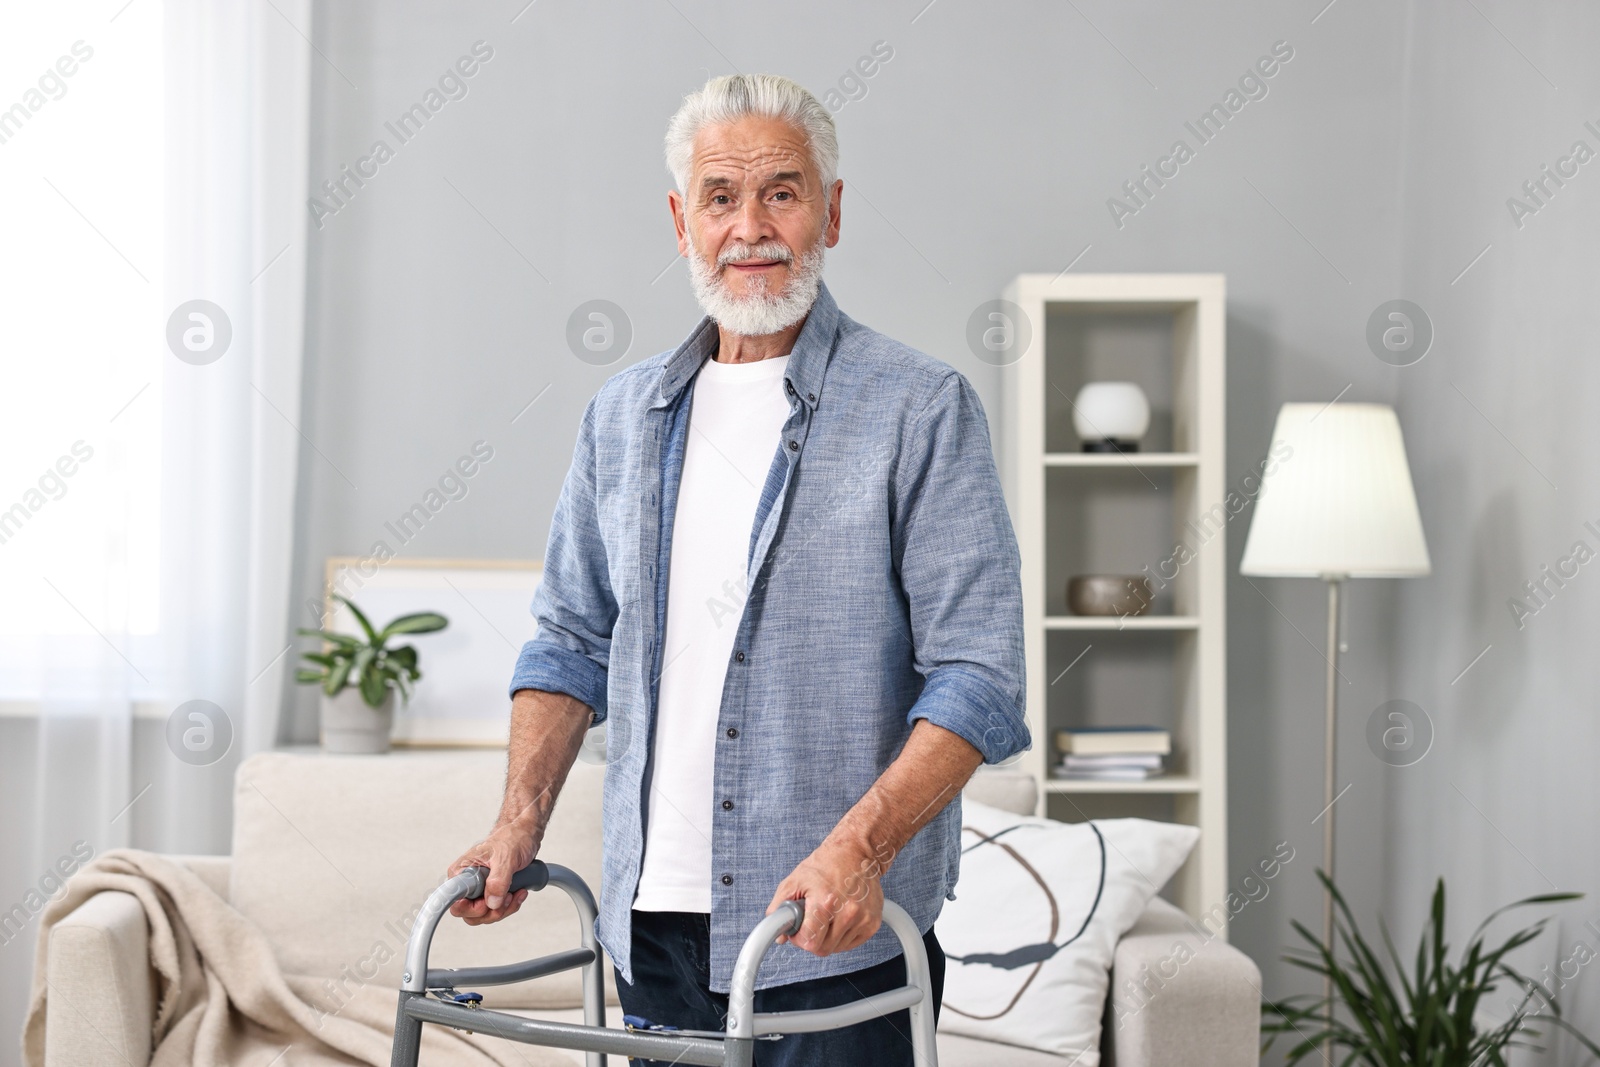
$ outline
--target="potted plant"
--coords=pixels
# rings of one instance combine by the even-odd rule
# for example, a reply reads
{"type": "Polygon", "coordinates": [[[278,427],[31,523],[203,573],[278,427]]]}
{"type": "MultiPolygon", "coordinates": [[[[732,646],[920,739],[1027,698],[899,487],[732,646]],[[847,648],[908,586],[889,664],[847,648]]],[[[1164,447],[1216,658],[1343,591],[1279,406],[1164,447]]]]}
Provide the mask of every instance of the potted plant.
{"type": "Polygon", "coordinates": [[[1263,1004],[1263,1032],[1269,1034],[1264,1050],[1282,1035],[1295,1041],[1285,1057],[1290,1065],[1310,1056],[1341,1065],[1456,1067],[1505,1066],[1510,1047],[1541,1049],[1535,1042],[1545,1024],[1568,1031],[1593,1055],[1600,1056],[1600,1048],[1562,1016],[1555,992],[1518,971],[1505,960],[1509,953],[1539,937],[1547,918],[1519,930],[1495,947],[1485,946],[1484,931],[1498,916],[1514,908],[1579,899],[1582,893],[1556,893],[1530,897],[1495,910],[1476,928],[1456,962],[1449,959],[1445,935],[1445,886],[1442,878],[1437,882],[1428,917],[1409,977],[1384,923],[1379,922],[1386,958],[1382,961],[1362,935],[1342,896],[1320,868],[1316,873],[1336,903],[1335,930],[1349,961],[1337,959],[1334,950],[1297,921],[1291,924],[1311,949],[1291,949],[1284,960],[1334,982],[1334,998],[1307,995],[1263,1004]],[[1509,1015],[1500,1021],[1484,1021],[1493,1013],[1489,995],[1503,989],[1509,994],[1504,1003],[1509,1015]],[[1335,1016],[1334,1007],[1342,1006],[1349,1022],[1335,1016]]]}
{"type": "Polygon", "coordinates": [[[303,684],[319,684],[322,690],[322,745],[328,752],[372,754],[389,750],[396,691],[408,702],[415,682],[421,677],[416,649],[410,645],[388,648],[387,640],[399,635],[437,632],[449,625],[445,616],[431,612],[408,614],[396,618],[377,631],[362,611],[346,597],[333,595],[351,611],[366,638],[322,629],[299,629],[298,634],[323,638],[323,651],[303,653],[303,658],[314,666],[298,668],[297,681],[303,684]]]}

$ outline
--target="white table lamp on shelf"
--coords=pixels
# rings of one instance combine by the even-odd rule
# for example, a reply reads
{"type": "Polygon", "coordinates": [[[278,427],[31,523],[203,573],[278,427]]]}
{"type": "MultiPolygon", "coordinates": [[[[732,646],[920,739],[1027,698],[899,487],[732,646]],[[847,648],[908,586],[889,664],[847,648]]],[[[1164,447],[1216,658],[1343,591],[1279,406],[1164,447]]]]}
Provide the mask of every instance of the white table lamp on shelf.
{"type": "MultiPolygon", "coordinates": [[[[1340,592],[1343,579],[1355,577],[1409,577],[1429,574],[1430,562],[1398,420],[1391,406],[1374,404],[1287,403],[1279,411],[1269,454],[1278,462],[1259,493],[1241,564],[1242,575],[1322,578],[1327,586],[1327,663],[1325,705],[1324,867],[1331,881],[1334,876],[1334,804],[1340,592]]],[[[1331,894],[1324,892],[1324,942],[1333,945],[1333,906],[1331,894]]],[[[1324,985],[1331,1006],[1331,976],[1324,985]]]]}

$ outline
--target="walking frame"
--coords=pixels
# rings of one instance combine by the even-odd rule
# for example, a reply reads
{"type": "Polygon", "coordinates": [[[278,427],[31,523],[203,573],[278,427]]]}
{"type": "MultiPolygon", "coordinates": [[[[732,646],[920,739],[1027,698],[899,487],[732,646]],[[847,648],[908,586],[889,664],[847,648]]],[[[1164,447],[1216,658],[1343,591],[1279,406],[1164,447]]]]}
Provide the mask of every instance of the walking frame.
{"type": "Polygon", "coordinates": [[[596,901],[582,878],[568,868],[535,860],[513,877],[510,892],[526,889],[537,892],[554,883],[567,893],[578,910],[582,928],[582,946],[516,964],[430,970],[428,960],[432,937],[441,918],[457,900],[482,897],[488,868],[469,867],[444,882],[426,899],[407,944],[390,1067],[417,1067],[423,1022],[434,1023],[524,1043],[586,1052],[586,1067],[606,1067],[608,1054],[714,1067],[752,1067],[757,1039],[841,1028],[909,1008],[915,1067],[937,1067],[931,979],[922,935],[906,911],[889,900],[883,903],[883,920],[901,942],[908,976],[905,986],[831,1008],[767,1013],[754,1012],[755,980],[761,963],[777,937],[799,932],[804,915],[804,901],[791,899],[758,923],[742,945],[732,974],[725,1034],[675,1034],[670,1030],[619,1030],[605,1028],[604,960],[595,937],[596,901]],[[584,1024],[544,1021],[482,1008],[478,993],[457,993],[458,987],[498,985],[527,980],[582,967],[584,1024]]]}

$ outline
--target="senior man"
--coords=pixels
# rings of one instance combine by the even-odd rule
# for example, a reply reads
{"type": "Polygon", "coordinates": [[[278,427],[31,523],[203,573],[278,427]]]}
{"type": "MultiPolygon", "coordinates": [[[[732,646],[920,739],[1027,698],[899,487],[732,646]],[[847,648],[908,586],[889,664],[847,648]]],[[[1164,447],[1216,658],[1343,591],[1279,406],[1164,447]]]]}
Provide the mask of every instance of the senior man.
{"type": "MultiPolygon", "coordinates": [[[[734,75],[714,79],[686,99],[668,125],[669,207],[703,319],[677,349],[644,360],[609,379],[587,405],[549,536],[543,581],[533,603],[538,635],[523,647],[513,680],[507,796],[494,831],[450,868],[489,866],[485,897],[453,908],[468,923],[494,922],[517,910],[526,893],[508,894],[510,875],[535,857],[558,792],[591,726],[608,726],[599,938],[615,965],[624,1010],[679,1029],[722,1030],[733,963],[748,931],[786,899],[805,899],[803,928],[769,955],[756,983],[758,1012],[829,1007],[904,984],[904,958],[881,917],[885,896],[903,906],[924,932],[938,1005],[945,963],[932,926],[958,875],[961,789],[980,763],[1001,761],[1027,746],[1018,547],[1000,493],[983,410],[969,382],[951,367],[860,325],[841,312],[821,280],[825,250],[839,242],[841,190],[834,122],[812,94],[784,77],[734,75]]],[[[905,1011],[840,1030],[758,1043],[758,1064],[910,1064],[905,1011]]]]}

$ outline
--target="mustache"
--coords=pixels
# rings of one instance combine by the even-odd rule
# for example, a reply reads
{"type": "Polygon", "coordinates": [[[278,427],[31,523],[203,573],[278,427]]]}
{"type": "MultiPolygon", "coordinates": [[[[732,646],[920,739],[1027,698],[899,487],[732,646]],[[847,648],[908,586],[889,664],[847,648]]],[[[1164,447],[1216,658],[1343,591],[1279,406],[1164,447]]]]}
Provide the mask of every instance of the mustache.
{"type": "Polygon", "coordinates": [[[750,246],[738,241],[723,249],[716,260],[719,266],[751,260],[772,260],[788,264],[793,262],[794,253],[787,245],[776,241],[769,241],[750,246]]]}

